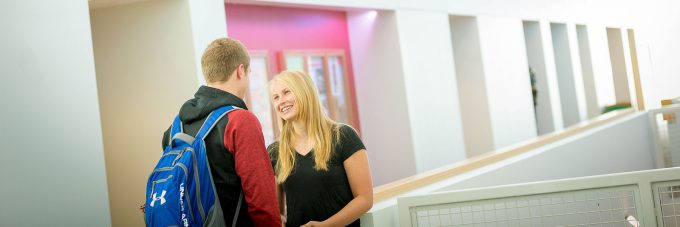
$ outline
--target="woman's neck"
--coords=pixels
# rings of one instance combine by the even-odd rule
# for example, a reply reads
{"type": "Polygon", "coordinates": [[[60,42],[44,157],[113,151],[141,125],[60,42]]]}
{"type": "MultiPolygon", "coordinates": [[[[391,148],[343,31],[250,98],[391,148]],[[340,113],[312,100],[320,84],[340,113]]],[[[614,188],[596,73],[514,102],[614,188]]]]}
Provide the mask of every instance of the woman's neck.
{"type": "Polygon", "coordinates": [[[293,123],[292,121],[293,127],[293,145],[296,151],[301,154],[304,155],[311,151],[314,145],[314,142],[309,138],[308,133],[306,126],[307,125],[302,122],[298,121],[294,121],[293,123]]]}
{"type": "Polygon", "coordinates": [[[300,121],[294,121],[290,123],[292,123],[294,134],[293,134],[296,139],[300,140],[306,140],[308,136],[306,125],[304,122],[300,121]]]}

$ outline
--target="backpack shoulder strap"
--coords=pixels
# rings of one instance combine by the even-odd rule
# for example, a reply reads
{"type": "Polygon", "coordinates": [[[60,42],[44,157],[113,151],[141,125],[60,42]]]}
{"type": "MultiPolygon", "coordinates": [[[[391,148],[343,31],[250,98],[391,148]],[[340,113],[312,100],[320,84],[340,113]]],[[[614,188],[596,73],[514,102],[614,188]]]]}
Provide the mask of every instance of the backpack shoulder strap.
{"type": "Polygon", "coordinates": [[[208,133],[209,133],[218,121],[229,112],[240,108],[233,106],[224,106],[219,108],[212,111],[203,124],[198,132],[195,137],[197,141],[203,141],[208,133]]]}
{"type": "MultiPolygon", "coordinates": [[[[242,109],[234,106],[224,106],[212,111],[203,124],[196,135],[194,143],[194,147],[198,141],[203,142],[208,134],[220,119],[228,113],[236,109],[242,109]]],[[[241,191],[233,220],[232,227],[235,227],[237,222],[240,209],[241,209],[243,197],[243,191],[241,191]]],[[[213,192],[217,192],[214,183],[213,186],[213,192]]],[[[198,149],[197,151],[201,151],[203,149],[198,149]]],[[[216,193],[215,196],[216,199],[218,197],[216,193]]],[[[212,180],[212,175],[210,175],[210,176],[212,180]]],[[[217,202],[219,203],[219,199],[217,202]]]]}
{"type": "Polygon", "coordinates": [[[173,123],[172,123],[168,137],[168,146],[172,145],[172,141],[175,136],[179,133],[183,133],[183,125],[180,118],[179,114],[178,114],[173,121],[173,123]]]}

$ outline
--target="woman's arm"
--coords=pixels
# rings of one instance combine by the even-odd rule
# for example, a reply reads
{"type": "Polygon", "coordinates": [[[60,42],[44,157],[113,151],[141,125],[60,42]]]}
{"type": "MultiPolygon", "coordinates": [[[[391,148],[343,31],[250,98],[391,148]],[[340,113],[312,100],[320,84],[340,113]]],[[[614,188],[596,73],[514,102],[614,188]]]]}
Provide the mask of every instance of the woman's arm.
{"type": "Polygon", "coordinates": [[[362,150],[358,151],[348,158],[343,163],[354,198],[342,209],[337,213],[328,219],[322,222],[310,222],[304,225],[304,227],[311,226],[346,226],[358,219],[372,207],[373,203],[373,189],[367,154],[366,150],[362,150]]]}

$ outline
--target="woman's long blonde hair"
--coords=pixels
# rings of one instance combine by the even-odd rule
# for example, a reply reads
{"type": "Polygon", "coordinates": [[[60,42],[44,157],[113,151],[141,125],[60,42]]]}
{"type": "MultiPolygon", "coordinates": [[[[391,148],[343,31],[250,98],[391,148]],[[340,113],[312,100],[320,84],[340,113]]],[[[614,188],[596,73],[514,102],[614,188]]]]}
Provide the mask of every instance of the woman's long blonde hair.
{"type": "MultiPolygon", "coordinates": [[[[328,163],[331,157],[333,145],[338,141],[338,129],[336,122],[330,119],[324,111],[322,107],[316,87],[310,77],[303,72],[287,70],[278,74],[269,82],[270,91],[274,83],[278,83],[288,88],[295,96],[295,103],[297,111],[296,120],[304,123],[306,127],[309,138],[313,140],[314,144],[313,148],[316,170],[328,170],[328,163]]],[[[278,117],[279,124],[281,131],[278,149],[278,157],[276,165],[276,179],[277,183],[283,183],[291,173],[295,165],[295,151],[293,143],[294,132],[293,123],[278,117]]]]}

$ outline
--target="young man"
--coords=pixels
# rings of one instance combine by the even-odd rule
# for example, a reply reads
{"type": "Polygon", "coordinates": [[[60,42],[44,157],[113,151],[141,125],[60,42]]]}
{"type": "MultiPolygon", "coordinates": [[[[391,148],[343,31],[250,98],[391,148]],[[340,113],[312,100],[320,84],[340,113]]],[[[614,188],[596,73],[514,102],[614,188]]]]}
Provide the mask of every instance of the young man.
{"type": "MultiPolygon", "coordinates": [[[[281,226],[273,171],[264,143],[261,126],[254,114],[247,110],[243,100],[249,85],[249,63],[250,59],[246,49],[238,40],[223,38],[214,41],[207,47],[201,59],[202,69],[207,86],[201,86],[195,94],[194,98],[185,102],[181,108],[179,114],[184,128],[184,132],[190,135],[195,135],[207,117],[214,109],[229,105],[241,108],[230,112],[218,122],[206,137],[205,142],[206,150],[213,179],[225,219],[225,223],[231,224],[236,213],[238,212],[236,226],[281,226]],[[242,191],[245,200],[239,211],[235,210],[242,191]]],[[[162,145],[167,146],[169,130],[164,133],[162,145]]]]}

